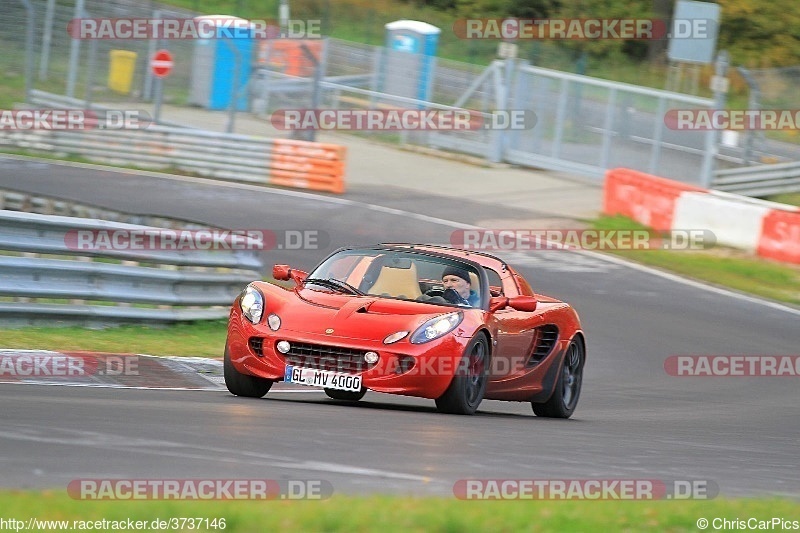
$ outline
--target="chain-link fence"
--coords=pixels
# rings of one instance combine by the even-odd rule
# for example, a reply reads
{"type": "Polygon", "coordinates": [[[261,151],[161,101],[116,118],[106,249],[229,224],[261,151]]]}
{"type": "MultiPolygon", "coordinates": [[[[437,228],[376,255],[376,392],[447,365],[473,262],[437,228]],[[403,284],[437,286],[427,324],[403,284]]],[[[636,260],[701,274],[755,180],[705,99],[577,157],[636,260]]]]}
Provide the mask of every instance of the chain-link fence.
{"type": "MultiPolygon", "coordinates": [[[[204,12],[219,12],[253,19],[276,20],[281,0],[234,0],[223,7],[209,0],[195,0],[183,3],[191,9],[181,10],[165,6],[152,0],[30,0],[36,11],[35,38],[35,88],[54,91],[60,84],[65,93],[71,96],[111,99],[118,98],[118,94],[108,89],[108,76],[118,74],[118,69],[112,72],[110,52],[114,50],[128,51],[136,54],[134,75],[130,91],[135,96],[152,97],[152,84],[146,63],[156,48],[169,48],[175,59],[175,68],[165,86],[165,100],[180,103],[188,102],[189,79],[194,42],[190,40],[172,40],[154,44],[146,41],[108,39],[75,41],[67,34],[67,25],[74,17],[111,17],[150,18],[192,17],[204,12]],[[70,72],[70,64],[78,64],[80,68],[70,72]]],[[[329,0],[291,0],[291,19],[319,21],[321,33],[373,45],[383,45],[386,37],[385,24],[391,21],[395,11],[387,13],[365,1],[355,9],[351,3],[339,3],[329,0]]],[[[617,66],[624,65],[629,72],[637,70],[635,62],[623,54],[613,54],[601,60],[592,60],[571,42],[530,40],[519,42],[519,58],[536,66],[602,77],[617,66]]],[[[453,33],[448,15],[409,3],[396,8],[396,16],[425,20],[442,28],[438,45],[440,57],[456,57],[473,66],[472,71],[489,66],[497,51],[497,40],[461,39],[453,33]]],[[[4,15],[0,23],[0,42],[7,53],[0,61],[4,68],[21,71],[24,60],[26,13],[21,0],[8,0],[4,5],[4,15]]],[[[361,59],[352,55],[341,62],[331,56],[328,75],[337,75],[335,65],[346,63],[345,69],[352,69],[362,59],[371,60],[371,50],[365,45],[361,59]]],[[[465,71],[461,66],[454,72],[458,75],[465,71]]],[[[370,68],[368,63],[354,68],[370,68]]]]}
{"type": "Polygon", "coordinates": [[[800,66],[765,69],[752,69],[748,70],[757,84],[760,94],[762,109],[800,109],[800,66]]]}
{"type": "MultiPolygon", "coordinates": [[[[36,9],[33,87],[98,103],[115,104],[137,109],[154,100],[157,85],[149,64],[155,50],[168,49],[175,61],[171,74],[162,80],[163,103],[224,111],[248,111],[268,121],[275,111],[315,107],[339,109],[434,109],[467,108],[487,115],[495,110],[534,110],[538,120],[535,128],[498,133],[489,129],[455,132],[359,131],[385,140],[443,148],[488,158],[597,176],[606,168],[622,165],[687,181],[700,182],[701,162],[710,148],[707,132],[676,132],[664,127],[664,114],[671,109],[710,108],[711,100],[597,79],[541,67],[573,64],[568,70],[591,70],[576,51],[550,43],[530,42],[520,45],[520,60],[479,65],[413,54],[336,39],[203,39],[73,39],[66,31],[73,18],[192,19],[194,12],[167,9],[154,2],[83,0],[30,0],[36,9]]],[[[324,1],[292,3],[292,18],[320,20],[322,33],[349,23],[353,35],[368,25],[376,35],[372,41],[384,42],[383,18],[365,9],[347,22],[339,4],[324,1]]],[[[6,4],[6,13],[0,24],[0,43],[5,51],[0,63],[14,80],[24,71],[26,11],[21,1],[6,4]]],[[[797,108],[797,86],[800,68],[751,72],[761,91],[760,107],[797,108]]],[[[462,54],[484,57],[482,47],[497,45],[487,41],[461,41],[462,54]]],[[[277,0],[264,5],[262,13],[277,13],[277,0]]],[[[246,0],[240,0],[233,12],[253,10],[246,0]]],[[[445,28],[441,36],[443,47],[455,36],[445,28]]],[[[736,165],[740,154],[729,155],[722,165],[736,165]]],[[[265,129],[265,133],[288,136],[293,133],[265,129]]]]}
{"type": "MultiPolygon", "coordinates": [[[[69,22],[75,18],[184,18],[193,16],[192,12],[160,8],[155,3],[118,0],[83,0],[78,5],[75,0],[31,0],[35,10],[33,87],[48,90],[93,101],[151,97],[152,81],[148,75],[148,59],[159,46],[167,47],[176,59],[170,82],[171,88],[167,97],[176,102],[186,102],[186,90],[191,72],[192,40],[175,40],[159,43],[147,40],[88,39],[84,40],[73,39],[68,32],[69,22]],[[117,84],[118,93],[109,88],[109,77],[126,77],[128,68],[112,64],[112,51],[131,52],[130,83],[117,84]],[[77,68],[69,68],[73,63],[77,68]]],[[[4,12],[0,25],[0,44],[5,52],[0,60],[7,71],[20,72],[24,71],[25,31],[28,19],[24,6],[18,0],[10,0],[4,3],[4,12]]]]}

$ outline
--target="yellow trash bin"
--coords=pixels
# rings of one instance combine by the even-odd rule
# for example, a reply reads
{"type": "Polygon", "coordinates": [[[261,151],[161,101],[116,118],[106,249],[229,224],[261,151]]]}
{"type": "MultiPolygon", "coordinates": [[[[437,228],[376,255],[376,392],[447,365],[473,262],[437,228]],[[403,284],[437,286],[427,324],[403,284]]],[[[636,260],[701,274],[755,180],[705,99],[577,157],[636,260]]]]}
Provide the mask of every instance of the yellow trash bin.
{"type": "Polygon", "coordinates": [[[126,95],[130,93],[136,64],[137,54],[134,52],[123,50],[110,50],[110,62],[108,80],[108,88],[114,91],[126,95]]]}

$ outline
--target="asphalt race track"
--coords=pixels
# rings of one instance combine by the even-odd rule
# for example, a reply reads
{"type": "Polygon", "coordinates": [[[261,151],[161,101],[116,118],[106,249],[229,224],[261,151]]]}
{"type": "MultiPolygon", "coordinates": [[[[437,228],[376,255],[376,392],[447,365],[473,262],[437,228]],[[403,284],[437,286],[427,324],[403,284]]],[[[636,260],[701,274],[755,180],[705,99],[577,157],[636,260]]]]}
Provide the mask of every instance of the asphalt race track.
{"type": "MultiPolygon", "coordinates": [[[[437,414],[432,401],[370,393],[357,406],[338,403],[311,389],[274,390],[261,400],[240,399],[220,391],[171,391],[0,384],[2,487],[63,487],[75,478],[247,478],[328,480],[337,492],[394,492],[450,495],[455,481],[468,478],[709,480],[726,496],[780,494],[800,497],[798,446],[800,439],[800,396],[797,377],[671,377],[664,370],[664,360],[671,355],[800,355],[800,311],[701,286],[592,255],[553,251],[506,254],[540,292],[568,300],[580,312],[589,343],[581,402],[572,420],[537,419],[528,404],[486,401],[474,417],[437,414]]],[[[132,212],[174,216],[224,228],[314,229],[326,232],[330,241],[324,250],[276,250],[263,253],[266,264],[285,262],[306,269],[338,245],[387,241],[449,242],[453,230],[493,218],[532,217],[483,204],[459,204],[433,195],[414,197],[390,188],[363,192],[370,205],[351,194],[342,199],[239,185],[203,183],[0,158],[0,186],[132,212]]]]}

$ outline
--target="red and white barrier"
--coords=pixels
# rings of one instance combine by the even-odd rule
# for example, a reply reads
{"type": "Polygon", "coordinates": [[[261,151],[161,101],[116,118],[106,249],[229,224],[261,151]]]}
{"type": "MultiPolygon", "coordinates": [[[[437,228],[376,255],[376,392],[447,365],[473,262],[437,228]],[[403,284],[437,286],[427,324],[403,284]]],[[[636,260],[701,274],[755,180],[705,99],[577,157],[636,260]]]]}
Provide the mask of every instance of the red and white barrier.
{"type": "Polygon", "coordinates": [[[763,221],[762,232],[757,251],[758,255],[775,260],[800,264],[800,209],[774,210],[767,214],[763,221]]]}
{"type": "Polygon", "coordinates": [[[629,169],[620,168],[607,171],[604,192],[604,213],[610,215],[621,214],[659,231],[700,229],[714,232],[718,244],[746,250],[767,258],[785,262],[800,263],[800,208],[721,192],[708,190],[629,169]]]}
{"type": "Polygon", "coordinates": [[[619,168],[607,171],[604,192],[604,212],[611,215],[618,214],[626,216],[659,231],[671,230],[677,200],[683,193],[693,191],[704,191],[704,189],[652,175],[624,168],[619,168]]]}

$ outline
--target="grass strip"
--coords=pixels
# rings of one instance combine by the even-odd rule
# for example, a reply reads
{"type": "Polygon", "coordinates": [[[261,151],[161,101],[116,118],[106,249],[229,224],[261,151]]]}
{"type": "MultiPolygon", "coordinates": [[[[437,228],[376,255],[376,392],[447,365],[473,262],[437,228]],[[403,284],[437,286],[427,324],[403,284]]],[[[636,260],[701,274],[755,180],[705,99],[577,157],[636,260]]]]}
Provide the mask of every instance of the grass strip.
{"type": "Polygon", "coordinates": [[[227,333],[227,320],[214,320],[179,324],[161,327],[135,326],[124,326],[99,330],[77,327],[55,328],[43,328],[35,327],[0,330],[0,348],[39,349],[61,351],[75,351],[86,350],[98,352],[123,353],[139,353],[155,355],[173,355],[203,357],[222,357],[227,333]]]}
{"type": "Polygon", "coordinates": [[[61,491],[6,491],[0,492],[0,500],[4,505],[4,518],[52,520],[140,520],[150,523],[156,519],[190,517],[214,519],[225,518],[225,533],[274,530],[344,532],[373,531],[423,531],[430,532],[483,531],[698,531],[697,521],[703,517],[710,522],[708,529],[713,530],[714,519],[771,521],[778,518],[789,522],[789,529],[794,529],[800,516],[800,503],[784,499],[727,499],[679,501],[561,501],[524,500],[508,501],[463,501],[452,498],[424,498],[376,495],[364,497],[336,495],[325,501],[91,501],[73,500],[61,491]]]}
{"type": "Polygon", "coordinates": [[[767,198],[767,200],[790,205],[796,206],[800,206],[800,192],[796,193],[784,193],[771,196],[767,198]]]}
{"type": "MultiPolygon", "coordinates": [[[[722,247],[714,247],[706,250],[609,250],[610,253],[650,266],[666,270],[715,285],[724,287],[778,301],[800,306],[800,266],[780,263],[748,255],[744,252],[722,247]]],[[[618,216],[604,216],[592,222],[593,228],[599,230],[642,230],[647,228],[626,217],[618,216]]]]}

